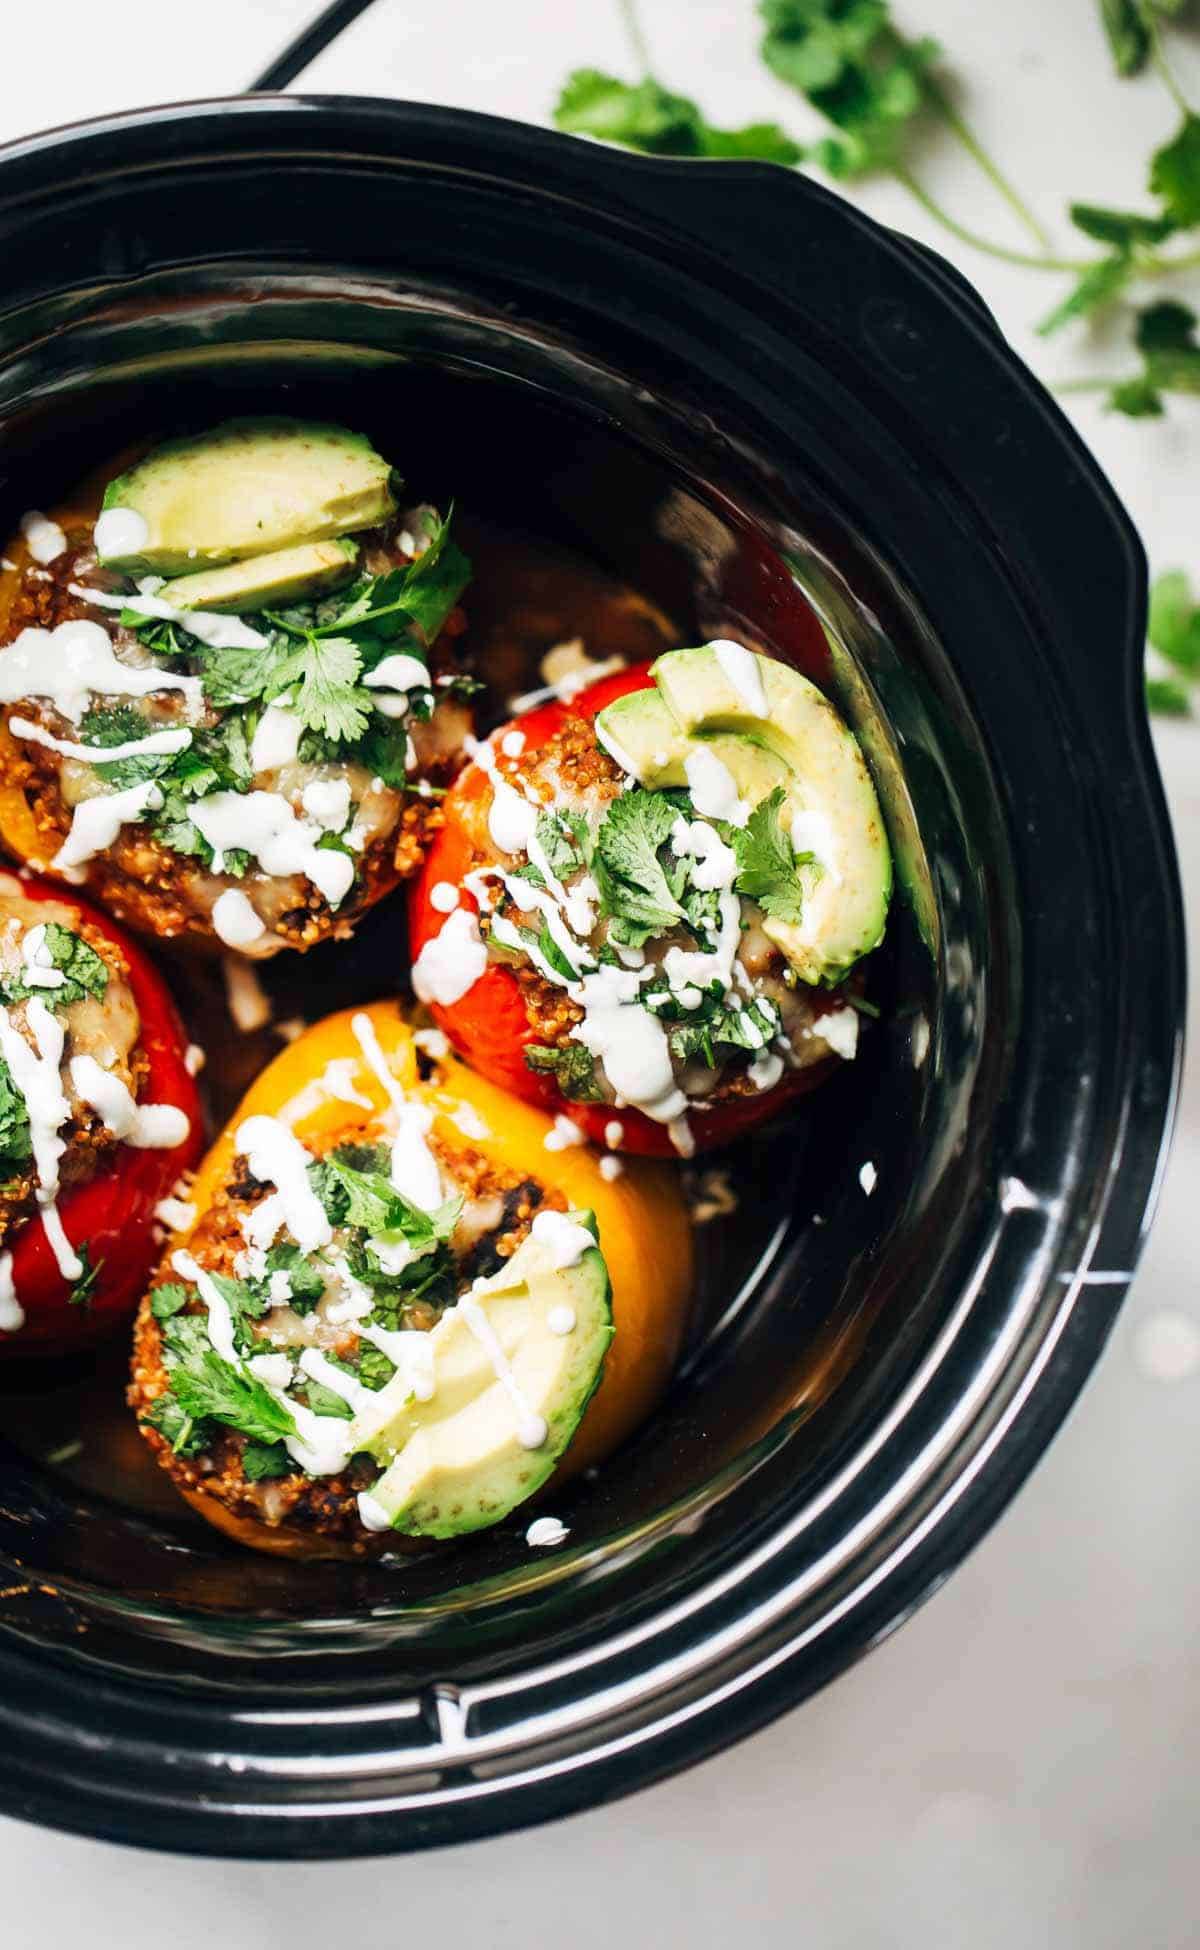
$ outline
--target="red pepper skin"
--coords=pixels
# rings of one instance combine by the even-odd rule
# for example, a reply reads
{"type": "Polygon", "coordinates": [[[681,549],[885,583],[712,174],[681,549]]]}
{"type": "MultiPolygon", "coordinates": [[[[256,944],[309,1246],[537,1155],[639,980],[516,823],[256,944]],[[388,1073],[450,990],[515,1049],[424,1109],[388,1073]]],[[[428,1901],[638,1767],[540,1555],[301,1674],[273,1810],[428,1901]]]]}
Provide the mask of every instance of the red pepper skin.
{"type": "Polygon", "coordinates": [[[120,949],[129,970],[129,983],[140,1020],[140,1041],[149,1063],[139,1101],[174,1105],[188,1116],[191,1130],[183,1143],[171,1150],[143,1150],[118,1145],[93,1179],[62,1194],[57,1205],[68,1238],[77,1250],[86,1243],[92,1265],[101,1267],[87,1306],[69,1303],[70,1286],[61,1275],[38,1216],[25,1220],[9,1243],[15,1292],[26,1317],[19,1331],[0,1335],[0,1357],[66,1354],[95,1343],[132,1316],[162,1251],[154,1236],[156,1205],[170,1193],[180,1174],[195,1167],[204,1151],[204,1117],[196,1085],[185,1064],[188,1040],[162,975],[142,950],[108,916],[67,889],[21,875],[22,897],[64,903],[120,949]]]}
{"type": "MultiPolygon", "coordinates": [[[[552,1076],[530,1070],[523,1058],[526,1045],[537,1040],[527,1016],[522,989],[511,970],[495,962],[455,1005],[431,1005],[431,1013],[456,1050],[483,1075],[520,1098],[555,1114],[565,1114],[597,1146],[645,1156],[678,1157],[679,1153],[666,1127],[634,1109],[566,1100],[552,1076]],[[614,1123],[621,1126],[621,1141],[606,1147],[605,1130],[614,1123]]],[[[446,917],[431,903],[431,889],[440,881],[459,887],[471,863],[470,808],[488,789],[486,774],[471,766],[460,777],[444,801],[445,820],[409,893],[409,930],[411,958],[440,930],[446,917]]],[[[754,1096],[735,1098],[708,1110],[694,1107],[688,1117],[697,1153],[723,1147],[778,1114],[785,1106],[826,1079],[837,1059],[787,1073],[773,1089],[754,1096]]],[[[535,709],[506,728],[523,732],[525,753],[539,749],[572,716],[591,720],[617,697],[653,685],[648,663],[600,679],[568,704],[554,701],[535,709]]],[[[461,903],[473,909],[476,904],[464,888],[461,903]]]]}

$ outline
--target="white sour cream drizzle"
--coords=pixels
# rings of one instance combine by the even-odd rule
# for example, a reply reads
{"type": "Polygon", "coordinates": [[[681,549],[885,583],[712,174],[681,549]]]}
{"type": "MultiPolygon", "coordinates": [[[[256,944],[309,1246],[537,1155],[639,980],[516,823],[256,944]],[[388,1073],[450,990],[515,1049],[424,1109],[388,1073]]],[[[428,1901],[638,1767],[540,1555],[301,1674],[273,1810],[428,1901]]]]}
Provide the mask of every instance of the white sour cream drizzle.
{"type": "MultiPolygon", "coordinates": [[[[532,1221],[530,1235],[542,1249],[554,1270],[559,1271],[577,1266],[585,1253],[596,1246],[596,1240],[587,1228],[563,1213],[551,1209],[540,1211],[532,1221]]],[[[554,1328],[555,1332],[569,1332],[571,1329],[554,1328]]]]}
{"type": "Polygon", "coordinates": [[[99,624],[78,618],[61,624],[49,631],[35,627],[25,628],[0,655],[0,704],[13,704],[32,697],[47,698],[63,716],[77,722],[87,709],[92,694],[121,697],[143,696],[172,689],[181,693],[195,712],[203,706],[200,679],[153,666],[135,667],[117,659],[109,635],[99,624]]]}
{"type": "Polygon", "coordinates": [[[270,704],[262,714],[255,729],[250,748],[250,765],[254,775],[273,771],[289,763],[296,758],[303,726],[299,716],[281,704],[270,704]]]}
{"type": "Polygon", "coordinates": [[[207,1326],[208,1336],[215,1352],[223,1359],[236,1366],[240,1363],[235,1343],[232,1315],[227,1302],[212,1278],[185,1249],[177,1249],[171,1256],[172,1267],[182,1278],[196,1286],[207,1309],[207,1326]]]}
{"type": "Polygon", "coordinates": [[[21,943],[21,954],[24,967],[24,980],[29,985],[55,989],[63,986],[66,978],[64,972],[55,966],[46,939],[46,924],[38,924],[28,930],[21,943]]]}
{"type": "Polygon", "coordinates": [[[439,932],[425,943],[412,965],[411,978],[415,995],[423,1002],[451,1006],[462,998],[484,974],[488,965],[488,951],[481,938],[476,913],[461,907],[452,912],[439,932]]]}
{"type": "Polygon", "coordinates": [[[268,876],[302,875],[312,883],[332,907],[337,907],[349,891],[354,879],[354,862],[347,854],[317,846],[323,830],[313,820],[299,819],[288,801],[278,794],[254,790],[246,794],[223,790],[195,801],[190,810],[193,823],[214,851],[213,873],[222,873],[224,853],[238,849],[248,851],[268,876]]]}
{"type": "Polygon", "coordinates": [[[77,1095],[97,1112],[115,1137],[136,1149],[171,1149],[183,1143],[189,1134],[190,1122],[186,1114],[175,1106],[163,1104],[139,1104],[119,1077],[103,1068],[92,1056],[84,1054],[72,1058],[69,1066],[72,1083],[77,1095]]]}
{"type": "Polygon", "coordinates": [[[391,1149],[391,1183],[404,1199],[424,1212],[433,1212],[443,1203],[443,1194],[439,1166],[426,1141],[433,1124],[433,1112],[425,1105],[409,1102],[389,1066],[373,1024],[365,1013],[359,1011],[352,1019],[352,1029],[367,1064],[384,1090],[396,1121],[396,1130],[391,1149]]]}
{"type": "Polygon", "coordinates": [[[139,512],[131,509],[113,508],[102,511],[95,524],[93,535],[94,545],[102,561],[134,555],[141,552],[150,541],[150,529],[145,519],[139,512]]]}
{"type": "Polygon", "coordinates": [[[173,755],[190,746],[193,733],[185,727],[168,728],[108,747],[89,746],[58,738],[31,721],[15,714],[9,719],[8,727],[12,735],[25,741],[35,742],[64,756],[94,764],[110,763],[136,756],[173,755]]]}
{"type": "Polygon", "coordinates": [[[266,926],[243,891],[231,888],[222,892],[214,903],[211,915],[214,931],[222,942],[234,949],[248,948],[258,942],[266,931],[266,926]]]}
{"type": "Polygon", "coordinates": [[[427,690],[432,686],[429,668],[419,659],[407,653],[393,653],[385,658],[361,679],[366,686],[383,694],[376,699],[376,707],[382,715],[391,718],[403,718],[409,710],[408,693],[415,690],[427,690]]]}
{"type": "Polygon", "coordinates": [[[179,607],[160,597],[143,590],[131,595],[117,595],[80,585],[70,584],[71,593],[94,606],[116,611],[129,610],[140,616],[171,622],[181,627],[211,648],[265,648],[269,640],[237,616],[179,607]]]}
{"type": "Polygon", "coordinates": [[[44,565],[54,560],[65,551],[67,544],[66,537],[61,527],[37,510],[31,510],[21,517],[20,526],[30,555],[37,564],[44,565]]]}
{"type": "Polygon", "coordinates": [[[744,646],[730,640],[715,640],[709,645],[721,669],[749,714],[763,720],[769,718],[769,708],[759,662],[755,655],[744,646]]]}
{"type": "Polygon", "coordinates": [[[0,1332],[18,1332],[25,1322],[26,1316],[17,1296],[12,1271],[12,1252],[6,1251],[0,1253],[0,1332]]]}
{"type": "Polygon", "coordinates": [[[159,810],[164,803],[161,789],[151,780],[111,793],[105,794],[83,801],[75,807],[70,831],[51,864],[60,871],[67,871],[84,865],[114,844],[123,824],[140,822],[147,812],[159,810]]]}
{"type": "Polygon", "coordinates": [[[470,1331],[487,1353],[497,1380],[509,1398],[515,1414],[517,1439],[522,1447],[531,1450],[539,1448],[547,1441],[548,1428],[544,1419],[533,1411],[525,1397],[485,1310],[469,1293],[459,1299],[458,1308],[470,1331]]]}
{"type": "Polygon", "coordinates": [[[60,1131],[70,1116],[70,1107],[63,1088],[60,1068],[65,1044],[65,1028],[37,997],[31,997],[26,1004],[26,1019],[35,1041],[36,1051],[14,1025],[7,1008],[0,1006],[0,1049],[16,1087],[26,1103],[34,1164],[39,1182],[36,1195],[48,1239],[64,1279],[77,1280],[83,1271],[82,1264],[63,1233],[56,1206],[61,1160],[67,1144],[60,1131]]]}
{"type": "Polygon", "coordinates": [[[303,1373],[337,1395],[357,1413],[369,1406],[373,1398],[373,1391],[334,1363],[316,1347],[308,1347],[300,1354],[299,1365],[303,1373]]]}
{"type": "Polygon", "coordinates": [[[685,755],[684,768],[693,803],[698,813],[722,820],[737,827],[745,827],[752,808],[739,796],[734,778],[728,768],[717,755],[702,744],[697,744],[685,755]]]}
{"type": "Polygon", "coordinates": [[[248,1213],[243,1223],[243,1233],[252,1246],[268,1247],[281,1229],[285,1228],[304,1252],[311,1253],[330,1243],[333,1235],[331,1224],[307,1177],[311,1156],[290,1129],[277,1118],[260,1114],[243,1121],[235,1135],[235,1151],[246,1158],[253,1177],[274,1185],[276,1190],[248,1213]]]}

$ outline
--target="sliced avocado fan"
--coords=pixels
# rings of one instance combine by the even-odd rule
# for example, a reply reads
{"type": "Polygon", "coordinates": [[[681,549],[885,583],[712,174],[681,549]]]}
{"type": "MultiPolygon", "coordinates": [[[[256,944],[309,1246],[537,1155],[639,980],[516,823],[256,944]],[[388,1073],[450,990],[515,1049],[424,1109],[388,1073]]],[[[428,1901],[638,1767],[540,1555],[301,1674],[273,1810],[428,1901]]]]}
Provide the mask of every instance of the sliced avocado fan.
{"type": "Polygon", "coordinates": [[[596,716],[599,741],[649,789],[685,785],[688,753],[702,745],[728,768],[741,798],[753,808],[782,783],[786,789],[780,821],[790,833],[803,895],[799,921],[764,917],[763,928],[805,983],[834,985],[883,938],[892,884],[891,855],[874,786],[855,737],[822,692],[791,667],[724,642],[665,653],[651,668],[655,688],[624,694],[596,716]]]}
{"type": "Polygon", "coordinates": [[[282,418],[232,420],[209,431],[160,446],[108,485],[94,535],[102,564],[126,572],[185,574],[367,529],[387,519],[396,509],[393,469],[364,436],[337,426],[282,418]]]}
{"type": "MultiPolygon", "coordinates": [[[[571,1441],[598,1384],[613,1333],[610,1282],[599,1246],[589,1246],[569,1265],[534,1231],[497,1275],[472,1287],[423,1340],[433,1389],[421,1400],[404,1366],[356,1417],[348,1432],[349,1447],[386,1465],[369,1494],[377,1520],[406,1535],[447,1538],[495,1524],[542,1486],[571,1441]]],[[[589,1211],[554,1216],[597,1236],[596,1221],[589,1211]]]]}

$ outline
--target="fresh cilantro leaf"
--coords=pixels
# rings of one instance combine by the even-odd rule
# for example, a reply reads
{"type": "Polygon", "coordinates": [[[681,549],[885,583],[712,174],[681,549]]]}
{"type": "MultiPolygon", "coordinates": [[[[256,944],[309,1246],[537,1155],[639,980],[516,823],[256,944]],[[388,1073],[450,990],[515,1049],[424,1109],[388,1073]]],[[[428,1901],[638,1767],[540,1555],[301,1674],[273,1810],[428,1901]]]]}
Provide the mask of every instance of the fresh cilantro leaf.
{"type": "Polygon", "coordinates": [[[1169,662],[1188,674],[1200,673],[1200,605],[1193,604],[1188,578],[1182,570],[1160,574],[1151,586],[1147,634],[1150,642],[1169,662]]]}
{"type": "Polygon", "coordinates": [[[380,1389],[388,1383],[396,1372],[396,1366],[381,1350],[365,1342],[360,1345],[358,1369],[358,1378],[363,1385],[374,1390],[380,1389]]]}
{"type": "Polygon", "coordinates": [[[665,932],[687,919],[677,891],[659,857],[678,815],[668,796],[639,788],[611,800],[597,834],[592,866],[600,892],[602,912],[606,913],[619,939],[639,947],[652,934],[665,932]]]}
{"type": "Polygon", "coordinates": [[[1073,202],[1070,207],[1071,222],[1082,232],[1096,240],[1128,250],[1139,244],[1152,245],[1163,241],[1172,234],[1177,226],[1174,218],[1168,214],[1150,215],[1073,202]]]}
{"type": "Polygon", "coordinates": [[[796,855],[778,816],[784,800],[784,788],[779,785],[752,810],[745,827],[733,830],[732,837],[737,860],[736,891],[756,901],[771,918],[794,923],[801,918],[803,891],[796,867],[811,862],[812,855],[796,855]]]}
{"type": "Polygon", "coordinates": [[[538,816],[535,828],[535,840],[542,849],[552,874],[559,880],[565,880],[585,866],[586,855],[581,848],[578,830],[565,814],[543,811],[538,816]]]}
{"type": "Polygon", "coordinates": [[[346,1161],[345,1152],[341,1149],[309,1168],[309,1178],[332,1224],[363,1228],[372,1237],[398,1232],[412,1244],[417,1246],[449,1238],[463,1208],[461,1197],[448,1200],[433,1213],[426,1213],[405,1200],[380,1171],[357,1169],[346,1161]]]}
{"type": "Polygon", "coordinates": [[[1179,228],[1187,228],[1200,223],[1200,116],[1188,112],[1172,141],[1159,149],[1152,158],[1149,183],[1151,191],[1159,197],[1166,213],[1179,228]]]}
{"type": "Polygon", "coordinates": [[[1145,685],[1147,707],[1153,714],[1180,717],[1191,715],[1191,695],[1187,686],[1176,678],[1147,678],[1145,685]]]}
{"type": "Polygon", "coordinates": [[[218,709],[253,701],[269,694],[276,695],[275,680],[279,668],[291,655],[291,643],[271,636],[263,646],[251,648],[230,647],[204,650],[200,675],[206,699],[218,709]]]}
{"type": "Polygon", "coordinates": [[[538,889],[545,889],[547,885],[546,880],[540,869],[528,860],[522,865],[512,870],[507,877],[511,879],[519,879],[538,889]]]}
{"type": "Polygon", "coordinates": [[[1118,74],[1127,78],[1140,72],[1148,59],[1150,43],[1149,35],[1138,0],[1099,0],[1100,18],[1118,74]]]}
{"type": "Polygon", "coordinates": [[[303,1313],[310,1310],[322,1298],[326,1288],[326,1272],[318,1263],[309,1259],[298,1245],[291,1241],[277,1243],[268,1251],[266,1262],[267,1274],[282,1272],[286,1274],[291,1291],[290,1305],[298,1312],[303,1313]]]}
{"type": "Polygon", "coordinates": [[[306,726],[333,740],[355,743],[365,729],[374,704],[369,694],[357,684],[363,662],[356,644],[347,636],[312,636],[292,651],[276,669],[267,694],[270,699],[289,692],[290,707],[306,726]]]}
{"type": "Polygon", "coordinates": [[[158,1321],[164,1321],[183,1311],[191,1298],[191,1290],[180,1283],[164,1283],[153,1291],[150,1297],[151,1315],[158,1321]]]}
{"type": "Polygon", "coordinates": [[[410,742],[405,722],[388,719],[375,712],[355,749],[356,759],[371,776],[381,778],[386,785],[398,790],[407,788],[411,783],[408,761],[410,742]]]}
{"type": "Polygon", "coordinates": [[[197,1420],[187,1413],[171,1393],[167,1392],[156,1399],[141,1415],[139,1419],[162,1434],[176,1454],[185,1457],[195,1456],[210,1446],[213,1434],[211,1425],[203,1420],[197,1420]]]}
{"type": "Polygon", "coordinates": [[[21,1001],[36,996],[51,1009],[68,1008],[90,996],[102,998],[107,987],[109,972],[103,960],[81,936],[55,922],[46,923],[44,939],[53,966],[62,972],[65,980],[54,988],[28,982],[20,976],[6,984],[5,994],[10,1002],[21,1001]]]}
{"type": "Polygon", "coordinates": [[[681,1062],[700,1055],[710,1068],[725,1060],[716,1052],[720,1049],[760,1050],[779,1032],[780,1022],[778,1012],[770,1002],[760,999],[747,1000],[744,1004],[731,1006],[725,998],[709,996],[700,1010],[687,1013],[669,1027],[668,1038],[673,1055],[681,1062]]]}
{"type": "Polygon", "coordinates": [[[803,160],[804,150],[774,123],[758,123],[735,129],[722,129],[710,124],[694,100],[670,93],[651,77],[633,85],[595,69],[581,69],[569,75],[553,114],[556,125],[562,131],[617,143],[644,153],[684,157],[764,160],[791,166],[803,160]]]}
{"type": "Polygon", "coordinates": [[[358,646],[368,667],[399,647],[420,658],[434,641],[471,578],[471,564],[450,538],[451,510],[443,521],[429,510],[429,544],[414,561],[376,577],[363,578],[352,587],[340,608],[321,625],[315,634],[346,636],[358,646]]]}
{"type": "Polygon", "coordinates": [[[551,932],[547,919],[543,916],[539,931],[518,925],[518,932],[534,947],[545,964],[565,981],[571,983],[578,981],[580,971],[569,959],[551,932]]]}
{"type": "Polygon", "coordinates": [[[241,1463],[244,1477],[251,1482],[280,1478],[292,1473],[294,1466],[283,1441],[277,1441],[272,1443],[248,1442],[242,1452],[241,1463]]]}
{"type": "Polygon", "coordinates": [[[1196,338],[1197,317],[1187,306],[1164,299],[1140,311],[1134,338],[1143,359],[1143,373],[1113,386],[1106,402],[1113,409],[1134,417],[1161,415],[1163,411],[1163,393],[1200,394],[1200,345],[1196,338]]]}
{"type": "Polygon", "coordinates": [[[78,1254],[83,1270],[73,1284],[68,1297],[68,1304],[86,1310],[90,1309],[97,1281],[105,1263],[102,1259],[93,1264],[87,1242],[80,1247],[78,1254]]]}
{"type": "Polygon", "coordinates": [[[894,167],[911,122],[928,101],[928,72],[941,51],[928,39],[908,43],[893,29],[885,0],[761,0],[759,11],[767,28],[761,46],[762,59],[777,77],[798,90],[839,132],[816,146],[813,154],[834,177],[844,180],[874,169],[894,167]]]}
{"type": "MultiPolygon", "coordinates": [[[[79,741],[91,747],[108,747],[143,739],[155,728],[131,706],[91,708],[80,722],[79,741]]],[[[170,770],[174,762],[172,754],[140,754],[108,763],[96,762],[95,769],[98,776],[115,788],[121,789],[159,777],[170,770]]]]}
{"type": "Polygon", "coordinates": [[[355,1412],[348,1402],[335,1391],[324,1384],[309,1377],[304,1378],[304,1390],[307,1406],[318,1416],[352,1420],[355,1412]]]}
{"type": "Polygon", "coordinates": [[[17,1089],[6,1061],[0,1056],[0,1165],[12,1168],[23,1166],[32,1159],[32,1146],[27,1108],[23,1096],[17,1089]]]}
{"type": "Polygon", "coordinates": [[[165,1365],[173,1370],[178,1364],[200,1359],[211,1348],[206,1317],[202,1314],[179,1312],[161,1323],[165,1365]]]}
{"type": "Polygon", "coordinates": [[[1040,321],[1036,329],[1041,336],[1049,336],[1069,322],[1088,316],[1113,300],[1126,286],[1135,273],[1135,264],[1127,251],[1121,250],[1109,256],[1099,259],[1082,273],[1065,299],[1040,321]]]}
{"type": "Polygon", "coordinates": [[[537,1074],[553,1075],[564,1097],[575,1102],[602,1102],[602,1093],[595,1081],[595,1060],[588,1050],[575,1041],[559,1046],[528,1044],[524,1047],[523,1056],[526,1067],[537,1074]]]}
{"type": "Polygon", "coordinates": [[[295,1421],[289,1411],[257,1379],[223,1359],[210,1348],[171,1369],[171,1389],[182,1408],[194,1418],[208,1417],[256,1441],[267,1443],[296,1433],[295,1421]]]}
{"type": "Polygon", "coordinates": [[[209,1276],[228,1305],[233,1325],[235,1343],[239,1351],[245,1353],[254,1348],[257,1340],[247,1323],[263,1317],[268,1305],[266,1294],[250,1283],[214,1272],[209,1276]]]}

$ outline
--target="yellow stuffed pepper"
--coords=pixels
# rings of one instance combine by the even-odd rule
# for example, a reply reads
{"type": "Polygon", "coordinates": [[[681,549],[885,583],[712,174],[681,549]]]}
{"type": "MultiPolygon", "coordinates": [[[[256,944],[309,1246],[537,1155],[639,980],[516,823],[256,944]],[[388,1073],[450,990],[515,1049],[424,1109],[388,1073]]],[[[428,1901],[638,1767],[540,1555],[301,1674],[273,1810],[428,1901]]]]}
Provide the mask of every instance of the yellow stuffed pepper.
{"type": "Polygon", "coordinates": [[[260,1076],[201,1167],[190,1195],[196,1217],[171,1243],[138,1318],[130,1399],[146,1438],[186,1499],[219,1528],[256,1547],[314,1557],[408,1547],[406,1539],[454,1537],[501,1521],[548,1483],[600,1461],[644,1419],[667,1382],[679,1349],[692,1275],[687,1209],[669,1166],[608,1161],[564,1138],[551,1119],[467,1070],[437,1031],[415,1031],[393,1002],[331,1016],[286,1049],[260,1076]]]}

